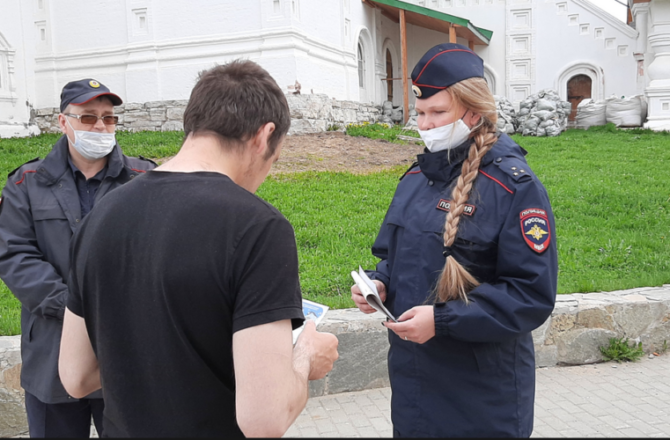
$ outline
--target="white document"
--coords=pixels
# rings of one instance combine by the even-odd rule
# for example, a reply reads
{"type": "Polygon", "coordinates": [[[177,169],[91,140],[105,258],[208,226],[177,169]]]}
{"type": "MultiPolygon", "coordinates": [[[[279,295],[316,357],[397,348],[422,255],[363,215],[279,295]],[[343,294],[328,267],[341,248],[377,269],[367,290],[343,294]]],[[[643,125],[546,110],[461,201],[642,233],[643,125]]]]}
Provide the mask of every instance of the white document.
{"type": "Polygon", "coordinates": [[[386,309],[378,293],[375,283],[371,280],[359,265],[359,272],[354,271],[350,272],[352,277],[364,296],[369,305],[386,316],[394,322],[398,322],[394,316],[386,309]]]}
{"type": "MultiPolygon", "coordinates": [[[[302,302],[303,308],[303,312],[306,320],[314,320],[316,327],[322,321],[329,307],[309,300],[303,299],[302,302]]],[[[302,326],[294,330],[293,331],[293,344],[295,344],[298,337],[304,328],[304,323],[302,326]]]]}

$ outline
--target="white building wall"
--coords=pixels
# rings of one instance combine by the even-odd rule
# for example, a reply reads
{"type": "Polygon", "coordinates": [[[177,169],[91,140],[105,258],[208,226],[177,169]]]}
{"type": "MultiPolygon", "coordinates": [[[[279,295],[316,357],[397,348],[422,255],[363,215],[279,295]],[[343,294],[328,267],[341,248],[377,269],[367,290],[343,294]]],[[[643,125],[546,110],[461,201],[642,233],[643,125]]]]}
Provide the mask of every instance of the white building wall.
{"type": "Polygon", "coordinates": [[[539,2],[537,9],[537,17],[544,30],[548,24],[553,24],[549,32],[538,32],[538,42],[537,67],[538,87],[556,89],[563,100],[567,98],[566,82],[576,73],[585,73],[589,76],[597,74],[599,83],[592,86],[592,98],[603,99],[612,95],[623,96],[630,96],[637,93],[637,63],[633,56],[637,43],[638,32],[605,12],[598,10],[598,14],[594,13],[597,8],[585,0],[559,0],[548,2],[539,2]]]}
{"type": "Polygon", "coordinates": [[[495,81],[493,93],[505,96],[517,104],[528,95],[549,88],[557,91],[563,99],[567,99],[566,83],[575,74],[586,73],[599,81],[594,87],[592,97],[602,99],[611,95],[628,96],[639,93],[640,88],[637,84],[637,63],[633,55],[637,46],[638,32],[585,0],[413,0],[410,2],[470,20],[474,25],[493,31],[493,36],[488,47],[476,46],[474,51],[484,59],[486,68],[495,81]]]}
{"type": "Polygon", "coordinates": [[[38,54],[36,81],[39,85],[38,107],[56,107],[61,87],[69,81],[93,76],[118,93],[128,102],[138,102],[187,99],[200,70],[238,58],[246,58],[257,62],[269,71],[283,89],[299,80],[303,92],[324,93],[339,99],[358,99],[355,43],[358,33],[374,23],[359,1],[350,0],[345,11],[345,2],[320,2],[301,0],[253,0],[242,2],[235,0],[199,0],[196,4],[177,0],[128,0],[124,2],[104,0],[76,0],[60,6],[46,22],[55,24],[50,27],[51,38],[38,54]],[[105,11],[105,23],[99,23],[100,10],[105,11]],[[96,23],[88,28],[81,23],[96,23]],[[345,36],[345,19],[349,34],[345,36]]]}
{"type": "MultiPolygon", "coordinates": [[[[493,36],[488,46],[480,45],[475,45],[475,51],[484,61],[486,70],[495,81],[492,92],[499,95],[507,95],[505,88],[506,74],[506,22],[505,18],[506,10],[506,0],[414,0],[413,3],[418,4],[424,3],[424,6],[448,14],[469,20],[475,26],[489,30],[493,32],[493,36]]],[[[448,42],[448,35],[441,33],[441,40],[435,44],[448,42]]],[[[458,43],[467,46],[469,42],[459,38],[458,43]]],[[[432,46],[428,46],[424,51],[428,50],[432,46]]]]}
{"type": "MultiPolygon", "coordinates": [[[[359,0],[199,0],[192,2],[165,0],[3,0],[3,12],[0,16],[0,30],[13,56],[14,89],[10,105],[0,92],[0,125],[28,123],[31,108],[57,107],[61,89],[66,82],[93,76],[131,103],[187,99],[200,71],[236,58],[252,59],[267,69],[285,91],[298,80],[304,93],[324,94],[337,99],[381,103],[386,99],[386,48],[392,52],[394,77],[400,78],[401,51],[399,25],[359,0]],[[364,88],[359,87],[357,51],[359,41],[363,44],[365,64],[364,88]]],[[[584,0],[407,0],[413,3],[470,20],[475,25],[494,32],[489,46],[475,46],[475,50],[482,58],[494,93],[518,102],[529,94],[547,88],[555,89],[566,99],[565,83],[572,75],[591,70],[595,80],[594,98],[636,94],[649,80],[638,76],[653,58],[648,45],[637,42],[637,32],[584,0]],[[635,61],[634,52],[646,47],[642,63],[635,61]]],[[[449,35],[408,25],[408,75],[425,51],[436,44],[447,42],[449,35]]],[[[394,81],[394,106],[402,105],[402,80],[394,81]]],[[[415,96],[409,91],[411,104],[415,96]]]]}
{"type": "Polygon", "coordinates": [[[30,110],[35,105],[32,99],[34,79],[33,75],[34,39],[35,31],[30,4],[20,0],[3,0],[0,18],[0,137],[26,136],[39,133],[37,126],[30,123],[30,110]]]}

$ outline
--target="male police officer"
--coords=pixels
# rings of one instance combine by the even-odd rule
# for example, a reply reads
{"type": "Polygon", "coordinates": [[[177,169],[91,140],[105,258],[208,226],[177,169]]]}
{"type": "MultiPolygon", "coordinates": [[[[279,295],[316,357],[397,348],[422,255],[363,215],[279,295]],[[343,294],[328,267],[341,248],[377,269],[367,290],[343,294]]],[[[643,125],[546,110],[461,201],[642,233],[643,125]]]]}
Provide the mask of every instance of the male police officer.
{"type": "Polygon", "coordinates": [[[122,104],[122,99],[93,78],[69,82],[62,90],[59,123],[63,135],[43,160],[33,159],[10,173],[2,194],[0,209],[0,277],[22,304],[21,328],[22,332],[21,348],[22,360],[21,384],[25,391],[25,401],[31,437],[89,437],[92,415],[99,434],[102,429],[102,395],[100,390],[78,401],[70,397],[62,386],[58,373],[58,357],[64,311],[68,293],[67,280],[69,269],[69,241],[74,231],[100,198],[113,189],[155,166],[152,161],[126,157],[117,144],[114,133],[118,119],[114,114],[114,106],[122,104]]]}

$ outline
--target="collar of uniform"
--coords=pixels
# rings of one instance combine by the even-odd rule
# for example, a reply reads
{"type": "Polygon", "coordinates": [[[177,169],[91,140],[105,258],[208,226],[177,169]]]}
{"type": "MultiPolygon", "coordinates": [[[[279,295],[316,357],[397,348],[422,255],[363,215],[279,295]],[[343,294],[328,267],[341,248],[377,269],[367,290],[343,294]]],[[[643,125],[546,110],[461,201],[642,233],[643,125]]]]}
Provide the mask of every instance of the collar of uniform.
{"type": "Polygon", "coordinates": [[[483,167],[504,156],[513,155],[518,156],[520,151],[522,157],[526,155],[527,151],[514,142],[507,134],[498,131],[497,133],[498,139],[492,148],[487,153],[482,160],[481,165],[483,167]]]}
{"type": "MultiPolygon", "coordinates": [[[[51,152],[45,158],[38,170],[37,175],[42,177],[49,186],[53,184],[70,168],[68,160],[69,156],[69,148],[67,136],[63,135],[54,145],[51,152]]],[[[114,178],[118,177],[123,169],[124,165],[122,154],[120,147],[116,144],[108,157],[107,170],[106,176],[110,176],[114,178]]]]}
{"type": "MultiPolygon", "coordinates": [[[[68,155],[68,163],[75,179],[76,182],[78,178],[77,172],[84,181],[88,180],[82,172],[76,166],[72,161],[71,157],[72,156],[68,155]]],[[[100,181],[102,181],[106,175],[106,172],[108,168],[107,163],[96,175],[91,178],[100,181]]]]}
{"type": "Polygon", "coordinates": [[[111,176],[113,178],[117,178],[121,173],[124,168],[123,154],[117,142],[114,147],[112,151],[108,156],[107,170],[107,176],[111,176]]]}
{"type": "Polygon", "coordinates": [[[460,173],[460,166],[467,156],[471,142],[470,138],[462,144],[452,149],[440,151],[435,153],[427,152],[417,155],[417,160],[422,173],[430,180],[450,182],[454,177],[454,175],[460,173]]]}

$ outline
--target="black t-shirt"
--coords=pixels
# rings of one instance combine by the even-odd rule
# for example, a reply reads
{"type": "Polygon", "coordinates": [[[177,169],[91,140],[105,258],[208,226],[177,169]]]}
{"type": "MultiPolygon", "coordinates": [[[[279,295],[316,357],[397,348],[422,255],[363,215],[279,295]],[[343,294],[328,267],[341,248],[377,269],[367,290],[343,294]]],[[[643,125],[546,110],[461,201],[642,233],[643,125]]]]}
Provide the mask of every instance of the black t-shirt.
{"type": "Polygon", "coordinates": [[[104,435],[112,437],[215,436],[242,437],[235,415],[235,385],[232,351],[232,334],[241,329],[290,318],[294,329],[303,323],[296,244],[293,229],[286,219],[271,205],[237,185],[224,175],[210,172],[184,173],[150,171],[101,198],[79,228],[71,244],[70,294],[67,305],[72,312],[85,318],[89,335],[100,366],[104,400],[104,435]]]}

